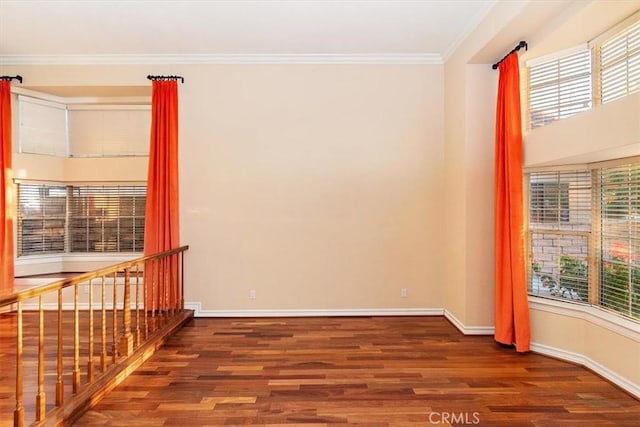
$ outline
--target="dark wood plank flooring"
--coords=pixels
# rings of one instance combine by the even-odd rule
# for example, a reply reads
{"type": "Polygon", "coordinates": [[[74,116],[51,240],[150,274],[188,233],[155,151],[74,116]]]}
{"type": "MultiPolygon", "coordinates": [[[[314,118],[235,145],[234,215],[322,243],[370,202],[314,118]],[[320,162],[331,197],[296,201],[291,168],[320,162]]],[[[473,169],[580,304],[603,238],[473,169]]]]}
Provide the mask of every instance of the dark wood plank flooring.
{"type": "Polygon", "coordinates": [[[492,337],[462,336],[444,317],[358,317],[354,318],[318,318],[194,319],[169,340],[154,356],[76,422],[77,426],[113,425],[174,426],[245,425],[323,425],[358,424],[366,426],[474,425],[487,426],[640,426],[640,402],[585,368],[533,353],[522,355],[494,343],[492,337]]]}

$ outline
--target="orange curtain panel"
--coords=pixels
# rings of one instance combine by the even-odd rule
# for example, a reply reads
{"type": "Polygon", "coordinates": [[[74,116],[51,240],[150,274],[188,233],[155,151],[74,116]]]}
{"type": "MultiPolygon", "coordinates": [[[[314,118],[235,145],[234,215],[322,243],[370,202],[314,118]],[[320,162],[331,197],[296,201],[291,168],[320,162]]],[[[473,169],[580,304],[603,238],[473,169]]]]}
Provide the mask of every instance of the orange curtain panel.
{"type": "Polygon", "coordinates": [[[1,80],[0,85],[0,168],[1,172],[0,177],[0,296],[13,292],[14,282],[13,218],[13,193],[12,170],[12,146],[11,137],[12,133],[11,122],[12,118],[11,109],[11,86],[9,80],[1,80]]]}
{"type": "Polygon", "coordinates": [[[499,81],[496,116],[495,147],[495,341],[509,345],[515,344],[517,352],[530,351],[530,328],[525,268],[524,245],[523,202],[522,138],[518,55],[514,52],[507,56],[499,65],[499,81]]]}
{"type": "MultiPolygon", "coordinates": [[[[149,255],[179,247],[178,160],[178,97],[177,80],[153,80],[152,85],[152,112],[146,205],[145,210],[145,223],[144,254],[149,255]]],[[[145,268],[146,304],[147,309],[157,309],[162,310],[172,306],[176,297],[168,286],[170,266],[150,263],[145,268]]]]}

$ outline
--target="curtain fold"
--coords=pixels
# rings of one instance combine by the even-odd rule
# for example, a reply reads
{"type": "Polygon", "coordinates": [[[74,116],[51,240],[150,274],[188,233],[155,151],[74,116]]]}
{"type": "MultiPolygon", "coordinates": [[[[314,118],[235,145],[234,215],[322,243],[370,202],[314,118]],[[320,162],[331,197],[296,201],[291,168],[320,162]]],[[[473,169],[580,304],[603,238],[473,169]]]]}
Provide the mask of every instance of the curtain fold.
{"type": "MultiPolygon", "coordinates": [[[[173,80],[153,80],[152,85],[152,113],[145,218],[144,252],[145,256],[179,247],[178,158],[178,95],[177,82],[173,80]]],[[[146,308],[162,310],[175,306],[177,296],[173,287],[169,285],[173,269],[166,265],[155,263],[149,263],[145,266],[146,308]]]]}
{"type": "Polygon", "coordinates": [[[11,136],[12,138],[11,89],[10,81],[2,80],[0,84],[0,172],[0,226],[0,296],[13,292],[14,286],[13,209],[12,150],[11,136]]]}
{"type": "Polygon", "coordinates": [[[520,93],[520,84],[518,54],[514,52],[507,56],[499,65],[499,79],[496,116],[495,145],[495,340],[500,343],[510,345],[514,344],[518,352],[530,351],[530,328],[524,252],[523,191],[523,162],[520,93]]]}

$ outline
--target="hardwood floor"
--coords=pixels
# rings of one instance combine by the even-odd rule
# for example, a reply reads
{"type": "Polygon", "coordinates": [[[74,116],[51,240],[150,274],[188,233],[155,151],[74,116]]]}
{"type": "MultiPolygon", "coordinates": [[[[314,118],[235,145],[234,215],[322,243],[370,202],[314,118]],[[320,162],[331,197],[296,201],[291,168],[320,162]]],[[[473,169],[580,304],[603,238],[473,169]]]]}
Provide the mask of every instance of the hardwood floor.
{"type": "Polygon", "coordinates": [[[477,425],[488,426],[640,426],[640,402],[600,377],[581,367],[536,354],[521,355],[494,343],[491,336],[462,336],[444,317],[358,317],[354,318],[279,318],[231,319],[197,318],[190,321],[141,367],[77,421],[76,426],[156,426],[163,425],[186,426],[262,424],[267,425],[321,425],[359,424],[365,426],[477,425]]]}

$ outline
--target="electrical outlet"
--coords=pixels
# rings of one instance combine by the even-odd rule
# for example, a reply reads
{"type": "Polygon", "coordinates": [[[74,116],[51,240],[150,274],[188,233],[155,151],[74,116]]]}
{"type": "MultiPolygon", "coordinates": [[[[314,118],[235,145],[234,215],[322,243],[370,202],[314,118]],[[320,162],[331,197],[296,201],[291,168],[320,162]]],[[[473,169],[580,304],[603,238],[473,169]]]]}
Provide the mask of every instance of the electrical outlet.
{"type": "Polygon", "coordinates": [[[409,297],[408,296],[408,292],[407,288],[401,288],[400,296],[403,298],[409,297]]]}
{"type": "Polygon", "coordinates": [[[249,291],[249,299],[256,299],[256,290],[253,290],[253,289],[249,291]]]}

